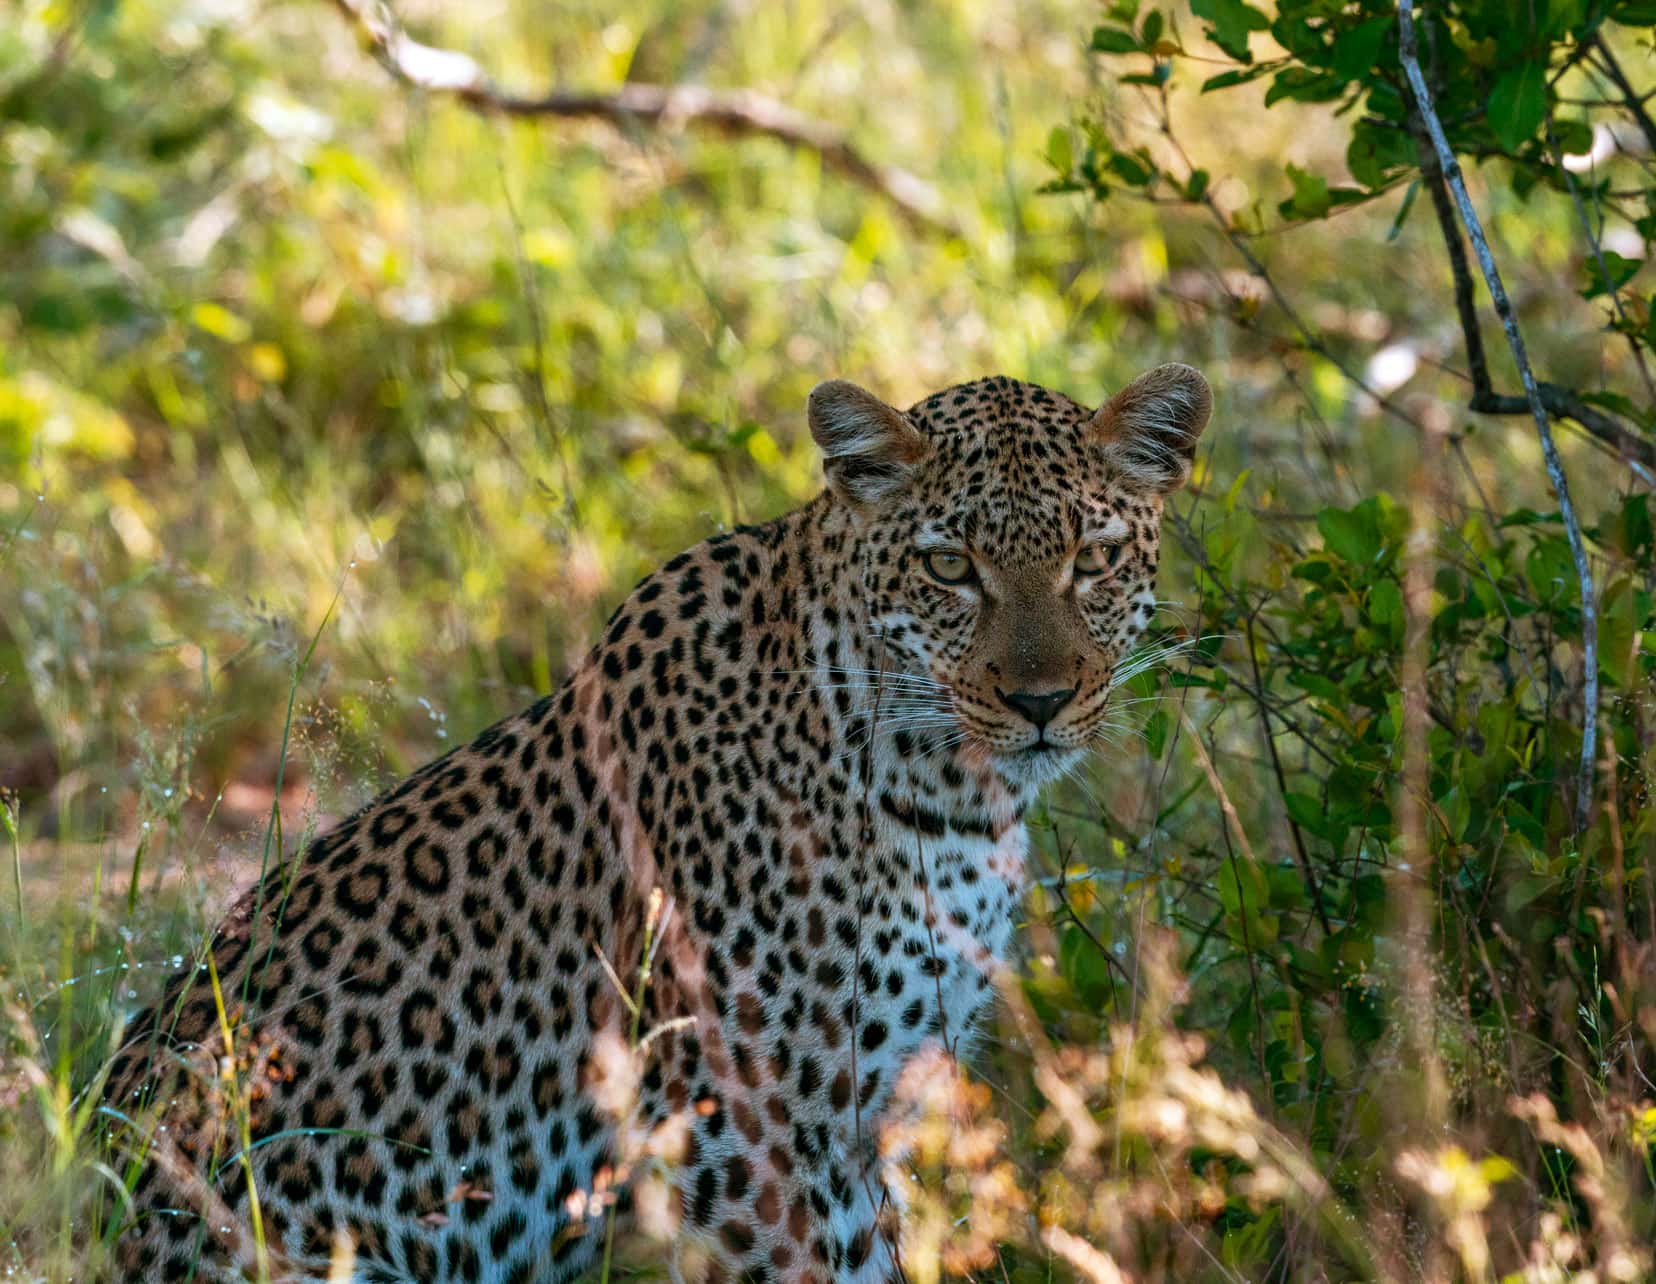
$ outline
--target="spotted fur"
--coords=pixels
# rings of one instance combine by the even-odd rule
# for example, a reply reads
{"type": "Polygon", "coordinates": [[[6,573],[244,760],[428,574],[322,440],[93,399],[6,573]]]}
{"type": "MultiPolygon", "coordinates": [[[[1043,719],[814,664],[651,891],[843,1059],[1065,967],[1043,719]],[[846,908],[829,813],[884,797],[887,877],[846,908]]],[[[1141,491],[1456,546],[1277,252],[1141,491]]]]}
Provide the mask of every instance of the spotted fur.
{"type": "Polygon", "coordinates": [[[614,613],[600,642],[559,690],[416,773],[311,844],[298,863],[248,893],[212,939],[212,969],[184,972],[130,1032],[105,1089],[141,1172],[118,1252],[124,1279],[221,1281],[252,1276],[254,1194],[275,1279],[324,1279],[330,1257],[348,1245],[357,1280],[563,1281],[590,1265],[603,1238],[602,1193],[625,1188],[638,1138],[687,1120],[687,1139],[670,1174],[676,1272],[714,1279],[863,1282],[901,1274],[870,1147],[898,1073],[928,1046],[967,1037],[1009,947],[1024,875],[1023,813],[1039,786],[1073,765],[1104,730],[1112,676],[1151,615],[1163,492],[1182,481],[1208,406],[1207,384],[1186,366],[1147,374],[1095,413],[1037,386],[997,377],[952,388],[900,413],[848,383],[823,384],[809,406],[830,487],[793,514],[710,538],[649,575],[614,613]],[[636,1024],[617,985],[632,989],[650,920],[653,971],[636,1024]]]}

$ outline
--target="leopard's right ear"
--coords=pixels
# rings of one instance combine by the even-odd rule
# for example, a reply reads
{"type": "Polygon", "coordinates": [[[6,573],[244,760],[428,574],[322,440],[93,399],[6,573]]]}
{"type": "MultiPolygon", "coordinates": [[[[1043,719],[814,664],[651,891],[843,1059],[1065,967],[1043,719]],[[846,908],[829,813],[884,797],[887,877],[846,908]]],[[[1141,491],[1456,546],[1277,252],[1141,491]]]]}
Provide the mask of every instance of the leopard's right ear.
{"type": "Polygon", "coordinates": [[[825,472],[830,487],[842,498],[855,505],[874,505],[903,488],[929,449],[927,441],[906,416],[858,386],[842,379],[819,383],[808,398],[808,420],[813,437],[823,451],[825,472]]]}
{"type": "Polygon", "coordinates": [[[1112,469],[1129,484],[1165,495],[1183,485],[1190,477],[1197,442],[1210,416],[1214,399],[1208,382],[1196,369],[1181,363],[1168,363],[1139,376],[1105,403],[1094,415],[1089,426],[1090,439],[1099,447],[1112,469]]]}

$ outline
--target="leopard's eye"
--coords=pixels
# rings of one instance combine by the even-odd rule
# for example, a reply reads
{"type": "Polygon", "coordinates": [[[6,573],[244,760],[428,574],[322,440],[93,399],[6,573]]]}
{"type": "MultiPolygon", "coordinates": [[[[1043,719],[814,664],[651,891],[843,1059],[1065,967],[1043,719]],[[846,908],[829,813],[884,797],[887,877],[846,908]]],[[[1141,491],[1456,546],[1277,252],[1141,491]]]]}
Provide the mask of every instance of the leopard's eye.
{"type": "Polygon", "coordinates": [[[1120,558],[1122,551],[1122,544],[1090,544],[1081,549],[1076,558],[1074,564],[1076,573],[1082,575],[1098,575],[1114,568],[1120,558]]]}
{"type": "Polygon", "coordinates": [[[974,574],[971,560],[962,553],[950,550],[934,550],[924,554],[922,560],[927,571],[937,580],[946,584],[961,584],[970,580],[974,574]]]}

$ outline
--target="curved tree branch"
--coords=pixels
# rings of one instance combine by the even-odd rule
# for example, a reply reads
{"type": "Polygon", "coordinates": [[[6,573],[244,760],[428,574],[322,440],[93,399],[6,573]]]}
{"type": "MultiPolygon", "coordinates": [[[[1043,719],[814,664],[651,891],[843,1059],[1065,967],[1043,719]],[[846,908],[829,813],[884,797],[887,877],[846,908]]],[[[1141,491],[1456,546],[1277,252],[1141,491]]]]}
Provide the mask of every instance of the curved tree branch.
{"type": "Polygon", "coordinates": [[[826,167],[889,200],[914,226],[936,234],[959,235],[959,229],[943,214],[943,201],[933,186],[906,169],[871,162],[839,131],[764,94],[747,89],[721,90],[693,84],[667,86],[632,82],[609,92],[555,90],[538,96],[517,95],[494,84],[476,61],[466,54],[421,44],[404,33],[380,0],[332,0],[336,7],[350,20],[374,56],[394,78],[414,88],[455,98],[481,114],[521,118],[596,119],[621,127],[643,123],[666,128],[694,125],[732,136],[763,136],[818,155],[826,167]]]}

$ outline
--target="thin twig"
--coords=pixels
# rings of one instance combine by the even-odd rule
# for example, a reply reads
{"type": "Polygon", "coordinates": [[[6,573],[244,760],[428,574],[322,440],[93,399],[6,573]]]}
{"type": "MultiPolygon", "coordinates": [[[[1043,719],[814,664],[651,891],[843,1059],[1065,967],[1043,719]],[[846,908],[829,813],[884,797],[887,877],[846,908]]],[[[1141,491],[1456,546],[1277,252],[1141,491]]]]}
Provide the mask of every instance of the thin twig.
{"type": "Polygon", "coordinates": [[[833,127],[752,89],[719,90],[699,85],[625,84],[610,92],[553,90],[539,95],[514,94],[496,85],[470,55],[418,43],[401,30],[381,0],[331,0],[350,19],[378,61],[396,80],[429,93],[454,97],[478,113],[519,118],[599,119],[620,128],[644,124],[665,127],[696,125],[732,136],[763,136],[818,155],[824,165],[890,201],[915,226],[933,233],[957,237],[959,230],[943,213],[943,200],[931,185],[908,170],[871,161],[833,127]]]}
{"type": "Polygon", "coordinates": [[[1640,95],[1633,87],[1607,45],[1596,35],[1584,45],[1595,52],[1604,72],[1616,86],[1622,97],[1623,105],[1636,122],[1652,151],[1656,153],[1656,122],[1644,105],[1650,95],[1640,95]]]}
{"type": "MultiPolygon", "coordinates": [[[[1314,910],[1326,937],[1333,936],[1333,929],[1299,824],[1292,814],[1285,811],[1297,858],[1309,891],[1314,910]]],[[[1265,743],[1280,796],[1286,800],[1289,791],[1285,773],[1276,745],[1268,707],[1263,701],[1255,701],[1265,743]]],[[[1247,635],[1246,641],[1256,689],[1263,693],[1265,684],[1258,660],[1258,647],[1254,627],[1254,614],[1249,614],[1245,620],[1247,635]]]]}
{"type": "Polygon", "coordinates": [[[1467,191],[1461,169],[1437,115],[1419,62],[1412,0],[1399,0],[1400,56],[1414,99],[1414,107],[1426,128],[1472,244],[1516,364],[1529,409],[1535,423],[1548,476],[1558,500],[1576,570],[1581,599],[1584,671],[1582,745],[1574,820],[1578,834],[1590,823],[1596,761],[1598,693],[1598,627],[1594,582],[1586,548],[1569,490],[1567,477],[1552,436],[1547,409],[1528,358],[1521,331],[1478,216],[1467,191]]]}
{"type": "MultiPolygon", "coordinates": [[[[1054,835],[1059,844],[1059,871],[1055,880],[1049,884],[1075,927],[1079,929],[1109,966],[1115,969],[1128,984],[1132,985],[1134,978],[1091,929],[1075,909],[1067,894],[1069,855],[1063,850],[1062,839],[1055,824],[1053,828],[1054,835]]],[[[1119,1019],[1120,1011],[1119,1003],[1113,985],[1111,991],[1111,1003],[1119,1019]]]]}

